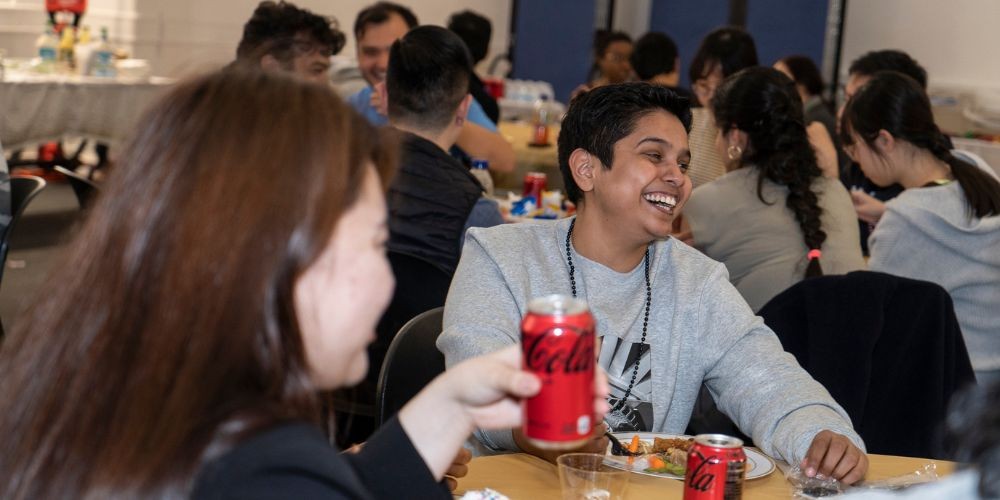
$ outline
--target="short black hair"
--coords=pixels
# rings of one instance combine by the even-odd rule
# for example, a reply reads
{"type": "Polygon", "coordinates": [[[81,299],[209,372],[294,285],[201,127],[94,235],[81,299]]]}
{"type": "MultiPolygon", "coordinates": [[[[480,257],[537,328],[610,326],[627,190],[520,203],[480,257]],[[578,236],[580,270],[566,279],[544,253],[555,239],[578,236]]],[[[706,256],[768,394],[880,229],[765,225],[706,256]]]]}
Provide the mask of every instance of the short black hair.
{"type": "Polygon", "coordinates": [[[358,13],[353,27],[356,40],[360,38],[369,25],[376,25],[381,24],[389,20],[391,15],[395,14],[401,17],[410,29],[416,27],[419,23],[417,18],[409,8],[392,2],[384,1],[380,1],[363,9],[358,13]]]}
{"type": "Polygon", "coordinates": [[[740,28],[734,27],[723,27],[710,32],[702,41],[691,63],[689,70],[689,78],[692,83],[703,78],[714,69],[716,63],[721,67],[723,79],[745,68],[759,65],[758,57],[754,40],[750,34],[740,28]]]}
{"type": "Polygon", "coordinates": [[[558,139],[558,160],[568,199],[576,203],[581,197],[581,192],[574,179],[569,165],[569,156],[577,149],[582,149],[597,157],[606,168],[611,168],[614,160],[614,147],[617,142],[634,131],[637,121],[645,115],[660,109],[678,117],[686,131],[690,132],[691,120],[690,101],[665,87],[641,82],[632,82],[602,86],[577,95],[571,102],[567,113],[563,119],[558,139]]]}
{"type": "Polygon", "coordinates": [[[459,36],[467,45],[473,64],[477,64],[486,57],[492,34],[492,27],[489,19],[470,10],[454,13],[449,19],[447,28],[459,36]]]}
{"type": "Polygon", "coordinates": [[[649,32],[637,40],[634,45],[630,60],[633,69],[641,80],[648,80],[660,74],[668,74],[674,72],[678,53],[676,43],[667,35],[661,32],[649,32]]]}
{"type": "Polygon", "coordinates": [[[822,95],[824,84],[820,71],[812,59],[804,55],[791,55],[780,60],[788,69],[791,74],[792,78],[797,85],[803,85],[810,96],[822,95]]]}
{"type": "Polygon", "coordinates": [[[927,72],[919,63],[903,51],[889,49],[868,52],[853,61],[849,68],[848,74],[856,74],[869,77],[873,76],[880,71],[894,71],[905,74],[914,80],[926,91],[927,85],[927,72]]]}
{"type": "Polygon", "coordinates": [[[457,35],[442,27],[426,25],[413,29],[391,45],[386,80],[386,87],[388,95],[388,113],[390,118],[428,130],[440,130],[448,125],[461,101],[468,94],[469,82],[472,71],[470,57],[464,43],[457,35]]]}
{"type": "Polygon", "coordinates": [[[345,36],[338,28],[337,20],[315,14],[310,11],[286,2],[263,1],[256,8],[251,17],[244,26],[243,33],[237,49],[237,60],[256,60],[268,53],[281,62],[287,63],[295,57],[297,42],[306,42],[317,45],[320,50],[330,55],[337,54],[345,45],[345,36]],[[305,35],[308,40],[296,40],[296,35],[305,35]]]}

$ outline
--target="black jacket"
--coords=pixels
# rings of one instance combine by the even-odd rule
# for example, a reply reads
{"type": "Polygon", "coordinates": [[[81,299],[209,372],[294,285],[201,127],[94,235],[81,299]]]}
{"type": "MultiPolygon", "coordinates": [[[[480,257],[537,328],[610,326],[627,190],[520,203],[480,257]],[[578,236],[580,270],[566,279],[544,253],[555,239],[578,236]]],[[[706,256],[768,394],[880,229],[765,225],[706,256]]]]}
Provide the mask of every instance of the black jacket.
{"type": "Polygon", "coordinates": [[[396,419],[392,419],[364,445],[359,454],[340,453],[328,443],[318,428],[299,422],[277,426],[243,442],[219,458],[209,463],[199,472],[191,497],[196,500],[345,499],[413,498],[452,498],[445,486],[436,482],[396,419]]]}
{"type": "Polygon", "coordinates": [[[925,457],[941,456],[939,433],[951,396],[966,385],[976,381],[950,297],[939,285],[875,272],[858,271],[843,275],[806,279],[772,299],[759,313],[784,346],[813,377],[827,388],[835,400],[845,408],[870,453],[925,457]]]}
{"type": "Polygon", "coordinates": [[[404,134],[401,166],[389,189],[388,195],[390,236],[387,249],[397,253],[414,256],[432,263],[450,276],[454,274],[460,255],[460,242],[466,222],[477,200],[482,196],[483,188],[465,167],[432,142],[412,134],[404,134]]]}

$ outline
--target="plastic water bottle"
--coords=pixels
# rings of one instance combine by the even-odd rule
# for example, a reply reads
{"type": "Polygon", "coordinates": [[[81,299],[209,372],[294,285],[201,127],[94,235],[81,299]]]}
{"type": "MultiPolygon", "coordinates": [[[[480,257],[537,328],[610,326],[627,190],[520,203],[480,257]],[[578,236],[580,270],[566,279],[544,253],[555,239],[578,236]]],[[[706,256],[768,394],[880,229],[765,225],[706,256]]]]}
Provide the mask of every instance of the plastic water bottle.
{"type": "Polygon", "coordinates": [[[38,69],[44,73],[52,72],[55,66],[57,58],[57,53],[59,41],[55,34],[54,27],[50,20],[47,25],[45,32],[37,39],[36,46],[41,63],[38,69]]]}
{"type": "Polygon", "coordinates": [[[108,31],[107,27],[101,27],[101,40],[93,54],[93,76],[106,77],[115,77],[115,71],[113,61],[113,51],[111,46],[108,41],[108,31]]]}
{"type": "Polygon", "coordinates": [[[479,159],[473,159],[472,162],[471,173],[480,183],[482,185],[487,196],[492,196],[494,191],[493,181],[489,172],[487,160],[479,159]]]}

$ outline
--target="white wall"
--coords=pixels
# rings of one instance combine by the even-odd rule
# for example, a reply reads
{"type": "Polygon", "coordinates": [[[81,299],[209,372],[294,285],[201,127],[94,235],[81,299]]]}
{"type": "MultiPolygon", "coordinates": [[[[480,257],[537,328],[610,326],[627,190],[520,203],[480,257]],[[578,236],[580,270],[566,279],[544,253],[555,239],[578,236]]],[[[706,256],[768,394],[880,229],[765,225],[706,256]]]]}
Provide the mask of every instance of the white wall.
{"type": "Polygon", "coordinates": [[[1000,0],[853,0],[848,2],[841,67],[844,77],[851,60],[870,50],[891,48],[900,49],[908,53],[927,69],[931,87],[979,88],[1000,89],[1000,60],[996,54],[1000,44],[1000,0]]]}
{"type": "MultiPolygon", "coordinates": [[[[135,57],[149,59],[156,75],[179,76],[223,65],[232,60],[244,24],[259,0],[90,0],[83,24],[89,24],[96,35],[101,25],[109,25],[112,42],[131,49],[135,57]]],[[[402,4],[409,5],[422,23],[443,25],[450,14],[459,10],[471,9],[489,18],[494,23],[490,55],[507,52],[510,24],[510,0],[401,0],[402,4]]],[[[34,41],[45,26],[44,0],[0,0],[0,48],[5,49],[10,57],[31,57],[34,53],[34,41]]],[[[295,0],[296,5],[337,19],[349,41],[341,55],[354,56],[353,21],[359,10],[375,0],[295,0]]]]}
{"type": "Polygon", "coordinates": [[[650,15],[652,7],[652,0],[619,0],[615,2],[615,9],[612,28],[617,31],[621,31],[630,35],[634,41],[649,31],[650,15]]]}

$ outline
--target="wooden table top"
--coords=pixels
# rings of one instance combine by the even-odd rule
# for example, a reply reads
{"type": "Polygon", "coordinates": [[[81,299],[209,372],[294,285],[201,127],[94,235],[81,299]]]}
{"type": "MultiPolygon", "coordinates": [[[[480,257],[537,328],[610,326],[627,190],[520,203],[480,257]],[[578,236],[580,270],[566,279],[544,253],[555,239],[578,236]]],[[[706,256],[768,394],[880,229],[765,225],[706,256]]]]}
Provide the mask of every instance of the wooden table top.
{"type": "MultiPolygon", "coordinates": [[[[515,500],[526,499],[559,499],[561,492],[556,466],[536,457],[520,453],[476,458],[471,462],[468,475],[460,480],[455,494],[461,496],[465,491],[491,488],[515,500]]],[[[870,465],[866,479],[870,481],[910,474],[931,463],[936,464],[938,474],[943,476],[952,473],[955,463],[939,460],[879,455],[869,455],[870,465]]],[[[625,498],[632,499],[663,498],[682,498],[683,481],[631,474],[625,498]]],[[[793,491],[791,484],[787,482],[781,470],[776,471],[763,478],[745,481],[744,500],[784,498],[791,498],[793,491]]]]}
{"type": "Polygon", "coordinates": [[[514,189],[520,191],[525,173],[533,171],[544,172],[548,177],[548,189],[562,188],[562,180],[558,168],[558,159],[556,142],[560,129],[558,125],[550,125],[549,136],[549,145],[542,147],[529,146],[529,142],[534,139],[534,128],[530,123],[501,121],[498,125],[499,132],[513,147],[516,158],[516,169],[511,173],[492,172],[496,187],[514,189]]]}

